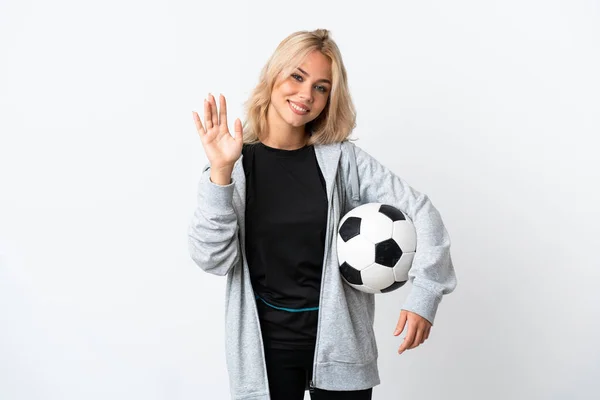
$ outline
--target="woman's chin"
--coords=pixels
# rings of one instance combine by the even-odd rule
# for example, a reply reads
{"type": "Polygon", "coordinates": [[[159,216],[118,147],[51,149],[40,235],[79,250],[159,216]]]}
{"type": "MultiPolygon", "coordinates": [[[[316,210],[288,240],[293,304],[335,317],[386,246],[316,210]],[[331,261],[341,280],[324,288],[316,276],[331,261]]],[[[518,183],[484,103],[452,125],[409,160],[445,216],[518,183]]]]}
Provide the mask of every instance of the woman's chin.
{"type": "Polygon", "coordinates": [[[301,127],[315,119],[313,118],[308,118],[305,116],[301,117],[297,115],[294,115],[287,119],[288,126],[289,125],[293,127],[301,127]]]}
{"type": "Polygon", "coordinates": [[[289,126],[296,128],[306,125],[307,121],[299,119],[293,118],[291,119],[289,119],[286,121],[289,126]]]}

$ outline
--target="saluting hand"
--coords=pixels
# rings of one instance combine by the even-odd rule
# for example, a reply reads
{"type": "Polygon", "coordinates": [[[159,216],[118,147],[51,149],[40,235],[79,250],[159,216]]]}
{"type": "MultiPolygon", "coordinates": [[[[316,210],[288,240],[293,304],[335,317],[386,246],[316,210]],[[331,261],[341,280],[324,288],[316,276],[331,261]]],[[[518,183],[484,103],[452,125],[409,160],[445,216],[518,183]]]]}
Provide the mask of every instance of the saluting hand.
{"type": "Polygon", "coordinates": [[[415,313],[405,310],[401,310],[400,316],[393,336],[398,336],[403,331],[406,324],[408,321],[408,326],[407,333],[398,351],[398,354],[402,354],[406,349],[412,349],[420,345],[428,338],[432,324],[426,319],[415,313]]]}
{"type": "Polygon", "coordinates": [[[213,95],[209,93],[208,100],[204,99],[204,108],[205,124],[203,125],[198,114],[194,111],[192,112],[195,124],[207,157],[211,165],[211,169],[222,169],[231,168],[241,155],[243,140],[242,124],[239,118],[235,120],[234,129],[234,136],[232,137],[228,129],[227,122],[227,114],[226,101],[224,96],[220,94],[220,110],[218,113],[215,99],[213,95]]]}

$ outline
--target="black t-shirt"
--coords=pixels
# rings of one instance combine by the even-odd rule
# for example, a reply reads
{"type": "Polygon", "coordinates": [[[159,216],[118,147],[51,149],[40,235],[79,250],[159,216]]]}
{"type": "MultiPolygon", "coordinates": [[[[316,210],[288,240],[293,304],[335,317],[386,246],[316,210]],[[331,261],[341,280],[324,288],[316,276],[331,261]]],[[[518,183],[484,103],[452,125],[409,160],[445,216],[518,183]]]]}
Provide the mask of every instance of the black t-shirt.
{"type": "Polygon", "coordinates": [[[263,337],[266,346],[273,348],[307,349],[314,347],[316,336],[318,311],[328,207],[324,178],[319,168],[313,145],[294,150],[273,149],[261,143],[243,146],[243,165],[246,177],[246,254],[250,270],[251,282],[255,293],[263,337]]]}

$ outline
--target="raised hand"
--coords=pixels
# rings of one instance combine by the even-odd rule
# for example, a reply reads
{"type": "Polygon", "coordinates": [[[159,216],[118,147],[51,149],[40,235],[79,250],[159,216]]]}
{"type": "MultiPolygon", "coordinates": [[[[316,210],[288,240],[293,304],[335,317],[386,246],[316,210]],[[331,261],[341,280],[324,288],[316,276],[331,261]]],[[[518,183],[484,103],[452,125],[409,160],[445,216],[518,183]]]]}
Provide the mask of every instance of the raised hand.
{"type": "Polygon", "coordinates": [[[220,109],[218,113],[216,102],[214,96],[209,93],[208,100],[204,99],[204,108],[205,124],[203,125],[198,114],[194,111],[192,112],[195,124],[207,157],[213,170],[222,170],[231,172],[234,164],[239,158],[241,154],[243,141],[241,136],[243,135],[241,122],[239,118],[235,120],[234,129],[234,136],[231,136],[227,124],[227,114],[226,101],[224,96],[220,94],[220,109]]]}

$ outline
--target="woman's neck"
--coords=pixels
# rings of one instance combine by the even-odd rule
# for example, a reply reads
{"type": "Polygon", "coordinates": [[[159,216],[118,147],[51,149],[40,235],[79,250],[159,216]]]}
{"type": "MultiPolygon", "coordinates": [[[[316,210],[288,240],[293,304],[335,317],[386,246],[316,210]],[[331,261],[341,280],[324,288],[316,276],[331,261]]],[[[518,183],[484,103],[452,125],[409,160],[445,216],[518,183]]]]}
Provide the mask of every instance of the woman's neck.
{"type": "Polygon", "coordinates": [[[269,134],[269,135],[260,136],[259,140],[264,144],[269,147],[285,150],[295,150],[303,147],[307,144],[308,135],[304,134],[300,137],[289,135],[287,136],[283,135],[279,135],[269,134]]]}

